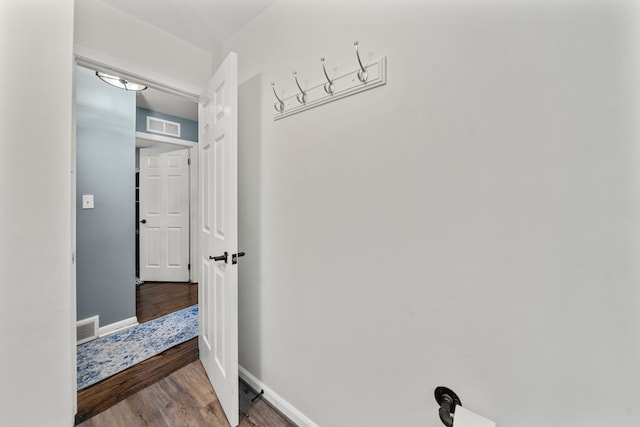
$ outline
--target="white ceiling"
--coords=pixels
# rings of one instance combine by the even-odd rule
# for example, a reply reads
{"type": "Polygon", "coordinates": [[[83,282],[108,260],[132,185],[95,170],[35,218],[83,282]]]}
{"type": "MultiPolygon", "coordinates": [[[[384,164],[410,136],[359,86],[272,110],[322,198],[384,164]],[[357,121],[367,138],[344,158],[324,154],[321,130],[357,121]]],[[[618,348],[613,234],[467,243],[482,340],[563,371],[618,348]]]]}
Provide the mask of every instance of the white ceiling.
{"type": "Polygon", "coordinates": [[[169,33],[209,52],[213,52],[232,35],[243,27],[277,0],[102,0],[107,4],[169,33]]]}

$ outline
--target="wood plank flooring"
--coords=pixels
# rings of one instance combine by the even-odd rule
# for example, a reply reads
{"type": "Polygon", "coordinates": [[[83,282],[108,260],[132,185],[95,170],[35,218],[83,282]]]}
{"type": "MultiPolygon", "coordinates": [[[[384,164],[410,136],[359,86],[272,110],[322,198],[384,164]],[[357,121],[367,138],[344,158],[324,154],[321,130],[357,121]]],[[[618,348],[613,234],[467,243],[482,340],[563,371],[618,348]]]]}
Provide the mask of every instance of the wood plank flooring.
{"type": "MultiPolygon", "coordinates": [[[[82,427],[187,426],[191,427],[206,426],[229,426],[215,393],[198,358],[198,339],[194,338],[85,389],[78,392],[78,412],[75,423],[82,427]]],[[[185,283],[171,283],[149,282],[136,288],[136,314],[140,323],[146,322],[197,303],[197,285],[185,283]]],[[[240,427],[295,427],[292,423],[262,399],[251,402],[256,393],[240,380],[240,427]]]]}
{"type": "MultiPolygon", "coordinates": [[[[101,412],[181,368],[198,359],[198,339],[195,338],[184,343],[167,350],[130,368],[78,392],[77,397],[78,410],[76,416],[76,425],[101,412]]],[[[193,305],[197,303],[197,284],[183,283],[148,282],[136,288],[136,314],[139,324],[193,305]]]]}
{"type": "Polygon", "coordinates": [[[98,414],[152,384],[160,380],[180,368],[198,360],[198,337],[178,345],[131,367],[91,386],[79,391],[77,395],[78,411],[76,415],[76,424],[98,414]]]}
{"type": "MultiPolygon", "coordinates": [[[[229,427],[220,404],[200,362],[196,361],[181,369],[81,424],[80,427],[173,427],[178,426],[201,427],[229,427]]],[[[262,399],[252,403],[251,399],[256,393],[244,384],[240,383],[241,420],[240,427],[296,427],[292,423],[283,417],[262,399]]]]}
{"type": "Polygon", "coordinates": [[[136,287],[136,315],[139,323],[143,323],[193,305],[198,303],[198,285],[189,283],[157,282],[147,282],[142,285],[136,287]]]}
{"type": "Polygon", "coordinates": [[[250,400],[257,395],[257,391],[253,390],[246,384],[241,379],[239,383],[240,403],[240,423],[239,427],[295,427],[297,426],[285,417],[261,398],[256,399],[254,403],[250,400]]]}

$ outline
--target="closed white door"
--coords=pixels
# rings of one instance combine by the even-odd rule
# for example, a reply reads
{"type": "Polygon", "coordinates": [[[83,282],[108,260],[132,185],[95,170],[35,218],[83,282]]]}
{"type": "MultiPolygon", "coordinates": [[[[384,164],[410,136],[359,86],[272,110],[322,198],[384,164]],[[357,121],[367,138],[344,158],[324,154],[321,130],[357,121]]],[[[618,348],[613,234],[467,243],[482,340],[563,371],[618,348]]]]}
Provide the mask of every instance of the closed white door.
{"type": "Polygon", "coordinates": [[[140,171],[139,184],[140,278],[145,281],[185,282],[189,280],[189,188],[189,149],[183,149],[167,152],[162,152],[156,149],[140,149],[140,171]]]}
{"type": "Polygon", "coordinates": [[[200,219],[199,223],[201,276],[199,282],[199,303],[200,311],[199,342],[200,358],[231,426],[237,426],[239,421],[238,368],[238,298],[237,285],[238,267],[234,260],[237,249],[237,55],[231,52],[210,81],[200,99],[199,120],[200,137],[199,142],[199,156],[200,178],[199,183],[200,219]]]}

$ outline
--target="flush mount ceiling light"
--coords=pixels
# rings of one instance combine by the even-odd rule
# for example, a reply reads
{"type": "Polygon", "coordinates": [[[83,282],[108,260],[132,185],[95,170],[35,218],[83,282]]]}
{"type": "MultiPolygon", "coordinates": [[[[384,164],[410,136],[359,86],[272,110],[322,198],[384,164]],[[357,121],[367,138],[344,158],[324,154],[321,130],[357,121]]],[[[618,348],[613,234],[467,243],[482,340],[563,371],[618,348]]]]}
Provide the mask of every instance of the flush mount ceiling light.
{"type": "Polygon", "coordinates": [[[101,72],[97,71],[96,76],[105,82],[113,86],[130,91],[141,91],[147,89],[147,86],[138,83],[134,83],[124,79],[120,77],[114,76],[101,72]]]}

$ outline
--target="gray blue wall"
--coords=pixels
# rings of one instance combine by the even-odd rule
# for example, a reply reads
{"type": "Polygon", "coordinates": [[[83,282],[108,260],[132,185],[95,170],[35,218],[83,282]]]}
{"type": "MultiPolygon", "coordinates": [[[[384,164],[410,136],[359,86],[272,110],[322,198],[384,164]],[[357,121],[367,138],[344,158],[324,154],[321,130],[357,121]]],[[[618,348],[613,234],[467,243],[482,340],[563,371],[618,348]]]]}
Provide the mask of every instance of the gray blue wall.
{"type": "Polygon", "coordinates": [[[135,108],[135,93],[112,87],[99,80],[93,71],[78,67],[76,79],[77,161],[76,203],[77,208],[77,318],[82,319],[96,315],[100,315],[100,325],[103,326],[135,316],[135,108]],[[94,194],[95,209],[82,209],[82,194],[94,194]]]}
{"type": "Polygon", "coordinates": [[[158,112],[143,108],[138,107],[136,110],[136,131],[141,132],[147,132],[146,121],[148,116],[155,117],[161,119],[180,123],[181,127],[181,136],[177,139],[181,139],[196,142],[198,141],[198,123],[195,121],[171,115],[158,112]]]}

